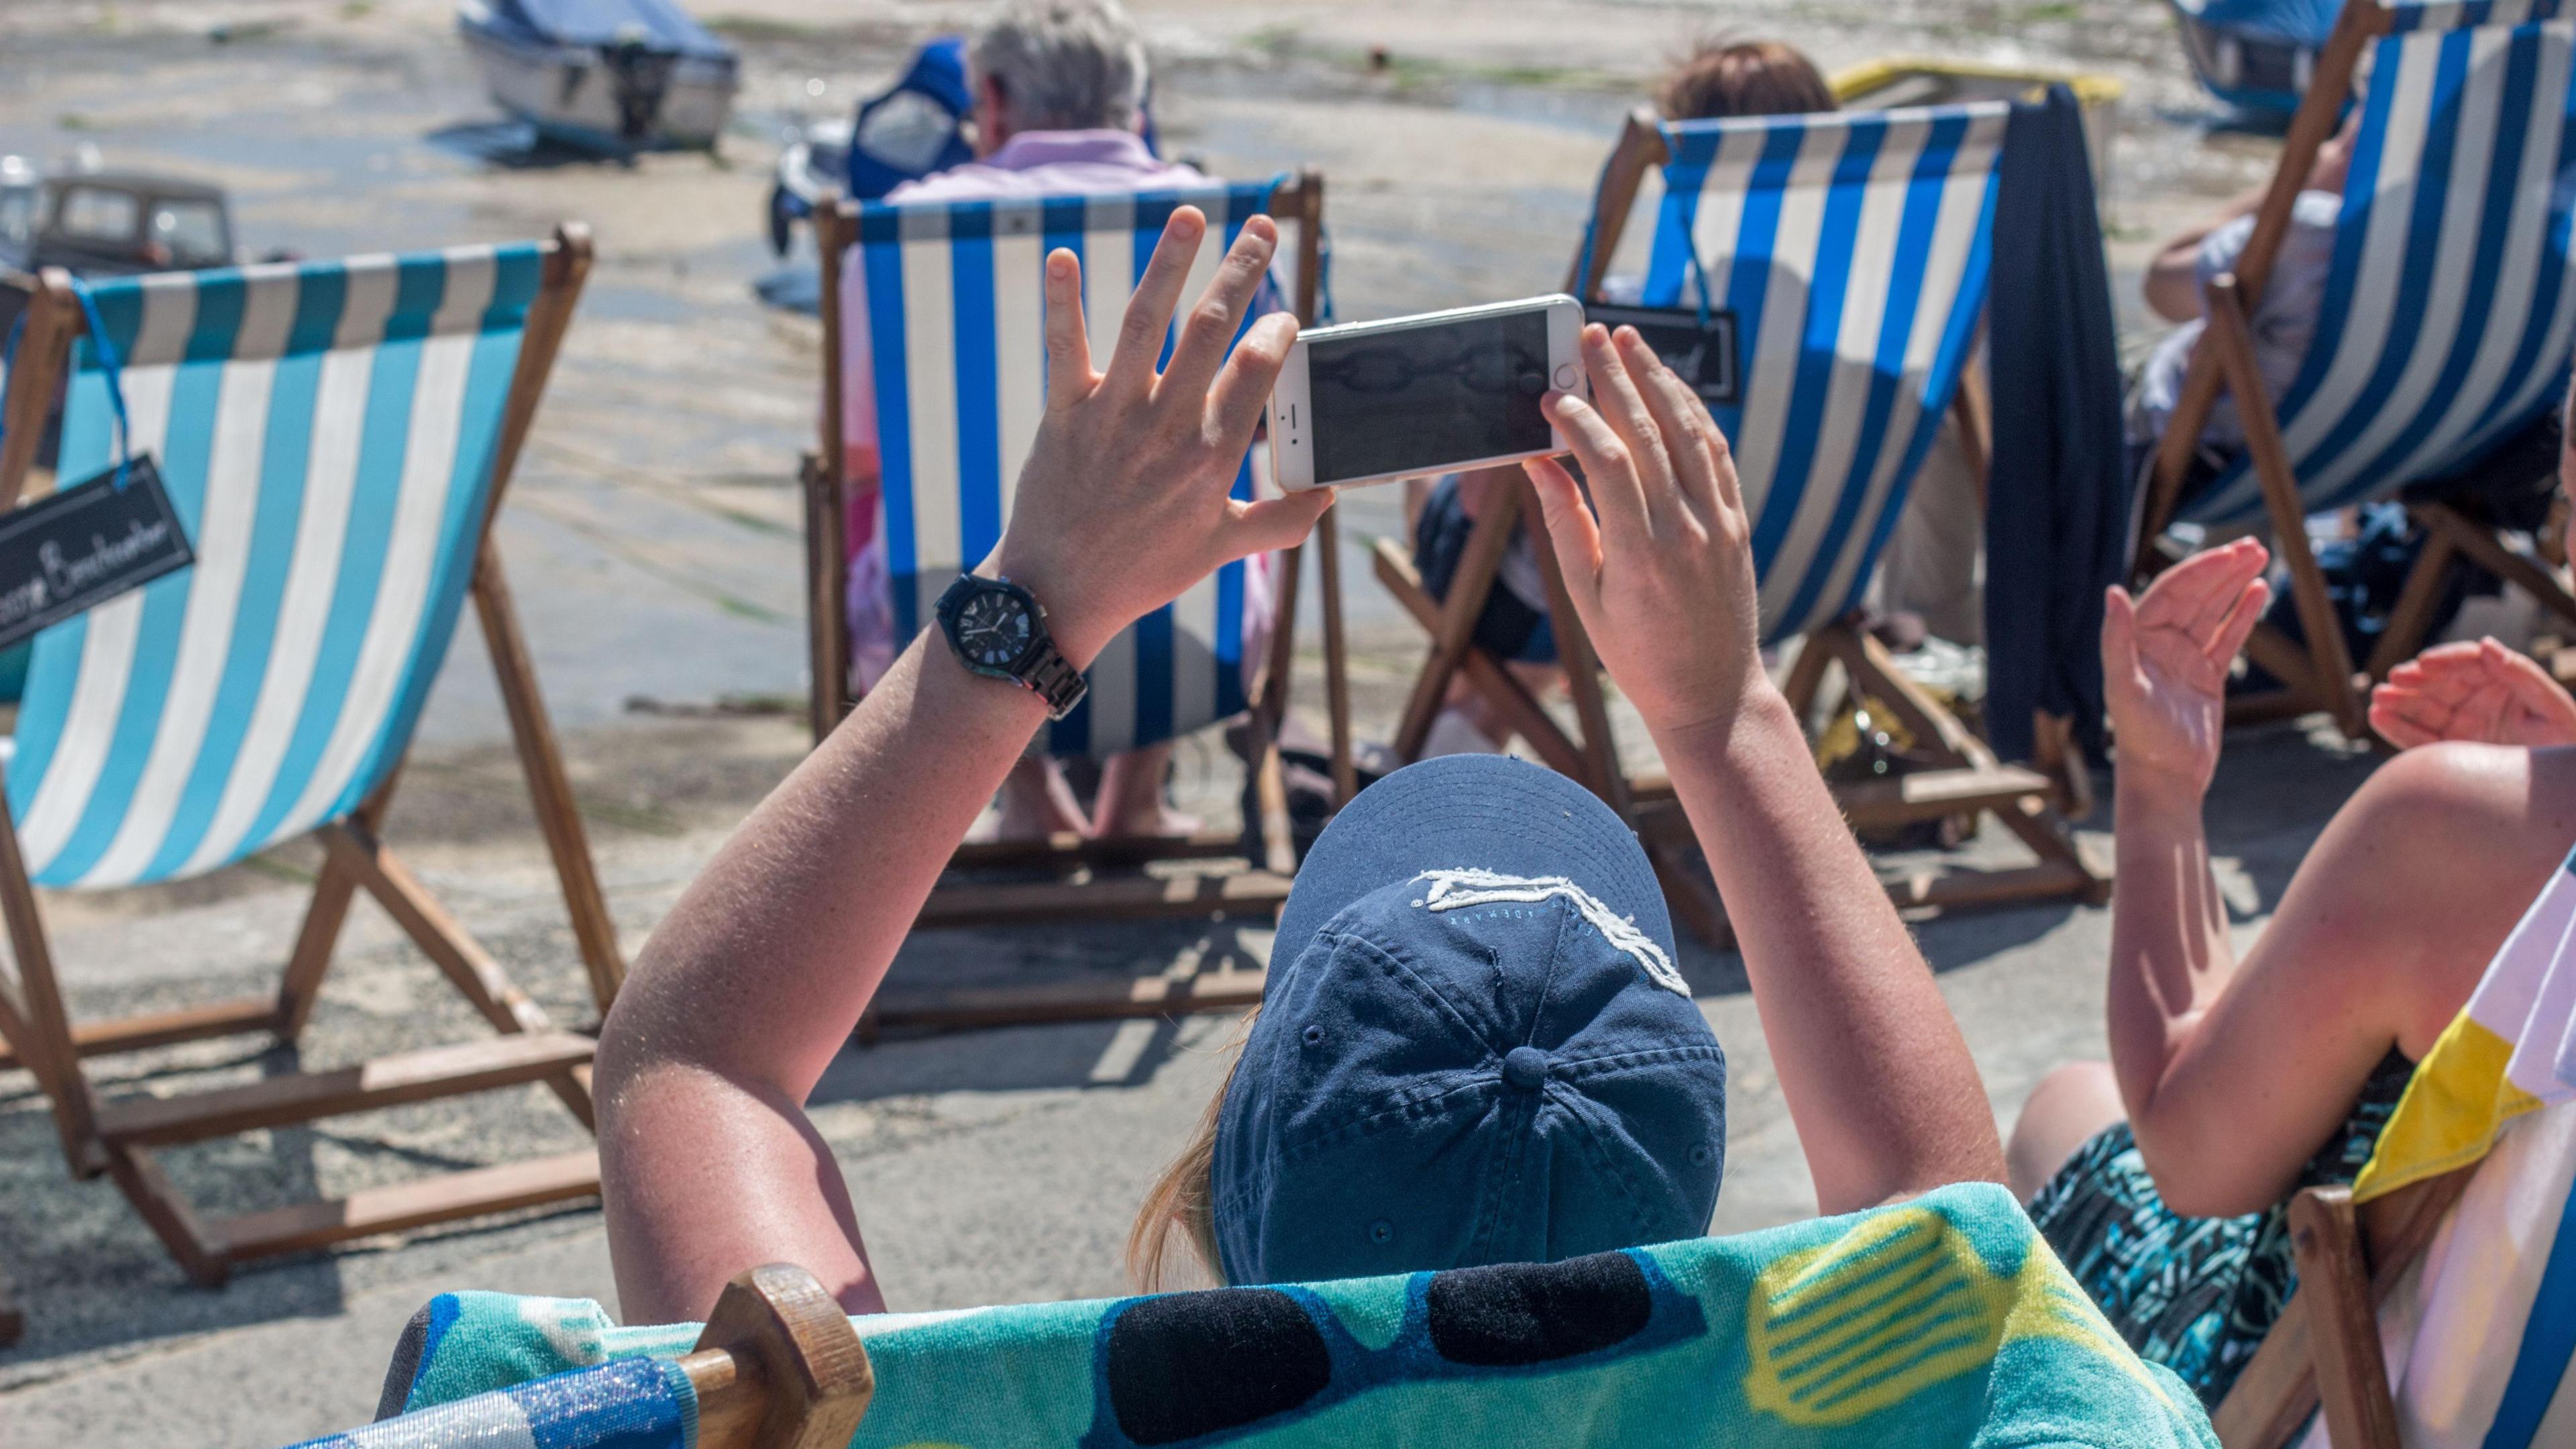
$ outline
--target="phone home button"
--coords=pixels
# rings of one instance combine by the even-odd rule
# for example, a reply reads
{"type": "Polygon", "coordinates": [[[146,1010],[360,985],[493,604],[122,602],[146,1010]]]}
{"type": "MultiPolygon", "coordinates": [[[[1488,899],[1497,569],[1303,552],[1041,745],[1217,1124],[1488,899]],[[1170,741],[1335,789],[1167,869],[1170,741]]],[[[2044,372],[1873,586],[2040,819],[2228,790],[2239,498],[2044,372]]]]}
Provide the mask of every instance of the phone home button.
{"type": "Polygon", "coordinates": [[[1570,391],[1575,385],[1577,378],[1576,368],[1570,363],[1559,364],[1554,373],[1554,384],[1559,391],[1570,391]]]}

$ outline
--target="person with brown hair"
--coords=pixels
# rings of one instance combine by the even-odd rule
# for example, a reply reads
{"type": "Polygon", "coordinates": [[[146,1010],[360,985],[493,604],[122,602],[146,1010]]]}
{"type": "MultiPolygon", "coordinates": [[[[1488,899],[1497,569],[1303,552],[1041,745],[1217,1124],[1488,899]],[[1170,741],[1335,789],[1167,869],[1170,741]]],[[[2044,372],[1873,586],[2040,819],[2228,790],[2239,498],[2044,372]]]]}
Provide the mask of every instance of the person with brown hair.
{"type": "MultiPolygon", "coordinates": [[[[1658,110],[1668,122],[1838,110],[1833,90],[1809,58],[1780,40],[1712,40],[1698,44],[1671,67],[1653,90],[1658,110]]],[[[1533,693],[1543,697],[1563,687],[1544,583],[1527,527],[1518,528],[1473,634],[1476,645],[1504,662],[1533,693]]],[[[1508,466],[1446,475],[1432,482],[1419,501],[1408,499],[1414,519],[1414,557],[1426,588],[1435,599],[1446,599],[1475,520],[1495,487],[1519,487],[1520,469],[1508,466]]],[[[1455,679],[1424,748],[1424,755],[1501,752],[1512,730],[1462,676],[1455,679]]],[[[1615,300],[1633,300],[1634,278],[1607,278],[1603,293],[1615,300]]]]}

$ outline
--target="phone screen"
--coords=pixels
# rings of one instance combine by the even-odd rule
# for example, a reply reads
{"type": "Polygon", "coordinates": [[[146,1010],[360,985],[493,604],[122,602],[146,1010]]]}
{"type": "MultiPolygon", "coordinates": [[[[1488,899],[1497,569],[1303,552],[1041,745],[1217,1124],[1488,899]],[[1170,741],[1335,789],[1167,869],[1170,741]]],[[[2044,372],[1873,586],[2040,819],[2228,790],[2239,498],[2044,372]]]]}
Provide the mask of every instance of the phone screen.
{"type": "Polygon", "coordinates": [[[1542,307],[1521,311],[1311,342],[1308,349],[1310,427],[1317,484],[1402,472],[1429,473],[1468,460],[1547,450],[1553,435],[1540,406],[1548,385],[1548,314],[1542,307]]]}

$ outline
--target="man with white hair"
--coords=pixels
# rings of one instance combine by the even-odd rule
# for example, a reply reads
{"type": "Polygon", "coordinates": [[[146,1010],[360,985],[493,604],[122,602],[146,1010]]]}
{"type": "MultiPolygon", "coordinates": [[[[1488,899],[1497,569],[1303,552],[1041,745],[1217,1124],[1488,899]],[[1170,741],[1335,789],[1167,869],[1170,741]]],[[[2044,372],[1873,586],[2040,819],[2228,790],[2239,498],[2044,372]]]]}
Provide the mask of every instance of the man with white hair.
{"type": "MultiPolygon", "coordinates": [[[[1202,172],[1156,158],[1140,135],[1150,69],[1141,33],[1116,0],[1014,0],[968,42],[976,160],[895,188],[885,201],[956,201],[1149,190],[1208,184],[1202,172]]],[[[847,608],[855,678],[863,693],[889,668],[905,641],[896,638],[877,502],[880,468],[866,291],[861,254],[854,248],[843,263],[843,409],[851,568],[847,608]]],[[[1023,761],[1001,790],[1000,838],[1031,838],[1058,831],[1113,836],[1187,833],[1196,823],[1168,809],[1161,788],[1171,746],[1166,743],[1111,757],[1104,765],[1095,810],[1087,820],[1060,775],[1047,762],[1023,761]]],[[[1259,662],[1276,601],[1270,556],[1257,554],[1246,567],[1247,662],[1259,662]]]]}

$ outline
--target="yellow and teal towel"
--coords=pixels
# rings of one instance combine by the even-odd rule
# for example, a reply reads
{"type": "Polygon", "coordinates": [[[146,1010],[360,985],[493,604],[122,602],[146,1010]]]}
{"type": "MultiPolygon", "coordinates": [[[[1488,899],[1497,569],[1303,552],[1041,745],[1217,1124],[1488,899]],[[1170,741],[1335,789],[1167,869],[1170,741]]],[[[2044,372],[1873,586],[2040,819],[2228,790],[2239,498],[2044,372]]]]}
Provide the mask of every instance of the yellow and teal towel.
{"type": "MultiPolygon", "coordinates": [[[[878,1383],[855,1445],[1129,1449],[1133,1446],[1238,1444],[1280,1449],[1547,1444],[1784,1446],[2096,1446],[2100,1449],[2215,1448],[2195,1398],[2168,1373],[2138,1361],[2073,1283],[2004,1188],[1966,1184],[1874,1212],[1573,1260],[1348,1281],[857,1319],[878,1383]]],[[[387,1411],[422,1409],[592,1364],[688,1351],[696,1326],[620,1328],[593,1302],[484,1293],[443,1294],[414,1318],[387,1384],[387,1411]]]]}

